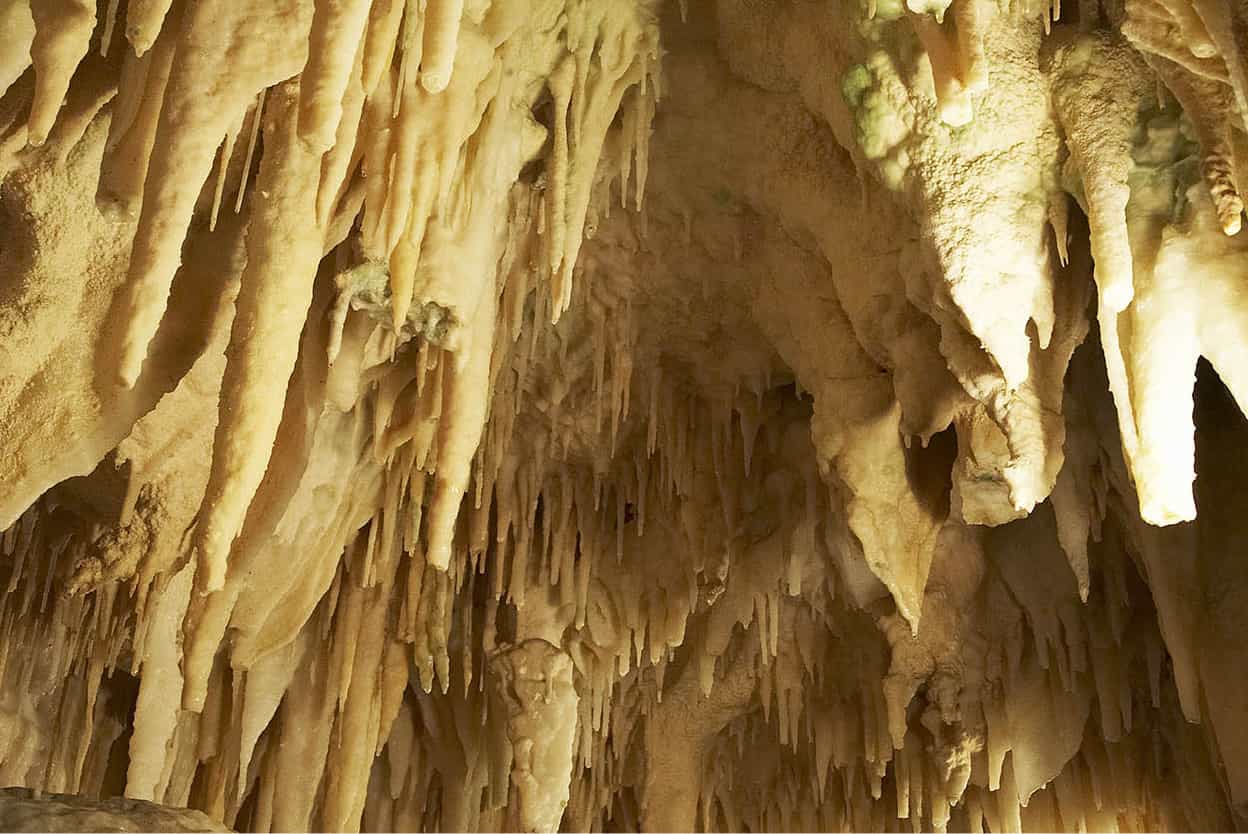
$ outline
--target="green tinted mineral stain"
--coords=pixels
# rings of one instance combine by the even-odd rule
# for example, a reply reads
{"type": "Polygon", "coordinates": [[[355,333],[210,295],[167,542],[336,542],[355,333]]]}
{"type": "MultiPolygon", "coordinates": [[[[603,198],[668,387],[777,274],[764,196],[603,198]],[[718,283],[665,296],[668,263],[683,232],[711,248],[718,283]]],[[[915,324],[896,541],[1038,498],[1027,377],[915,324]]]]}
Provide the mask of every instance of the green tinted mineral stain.
{"type": "Polygon", "coordinates": [[[874,82],[871,72],[864,64],[857,64],[849,68],[842,80],[842,94],[851,108],[856,110],[860,105],[862,97],[874,82]]]}
{"type": "Polygon", "coordinates": [[[842,78],[841,92],[853,116],[856,140],[865,158],[878,163],[885,184],[891,188],[899,188],[908,163],[907,155],[901,146],[910,132],[901,113],[881,82],[889,68],[888,58],[884,53],[876,52],[867,62],[851,66],[842,78]]]}
{"type": "Polygon", "coordinates": [[[1133,141],[1132,155],[1133,167],[1128,179],[1132,194],[1130,212],[1137,215],[1146,213],[1172,224],[1181,223],[1188,209],[1187,193],[1190,187],[1201,180],[1199,167],[1200,149],[1189,123],[1177,107],[1172,106],[1165,109],[1150,109],[1141,113],[1133,141]]]}
{"type": "MultiPolygon", "coordinates": [[[[379,321],[390,323],[391,294],[389,283],[390,273],[387,263],[376,261],[365,261],[339,273],[336,279],[341,303],[349,304],[351,309],[367,310],[379,321]]],[[[412,305],[402,329],[434,344],[443,345],[447,339],[454,317],[450,309],[433,302],[417,303],[412,305]]]]}

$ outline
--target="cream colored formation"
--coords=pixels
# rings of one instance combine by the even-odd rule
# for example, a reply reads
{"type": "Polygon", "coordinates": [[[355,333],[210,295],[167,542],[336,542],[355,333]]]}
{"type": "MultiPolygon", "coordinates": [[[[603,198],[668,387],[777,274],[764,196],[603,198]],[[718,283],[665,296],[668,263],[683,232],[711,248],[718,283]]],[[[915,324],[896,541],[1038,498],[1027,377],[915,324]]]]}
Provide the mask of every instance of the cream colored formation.
{"type": "MultiPolygon", "coordinates": [[[[1248,16],[1224,0],[681,0],[0,0],[0,783],[191,808],[237,830],[1217,830],[1248,825],[1248,527],[1248,424],[1248,248],[1241,236],[1248,100],[1248,16]]],[[[22,797],[18,825],[77,825],[51,804],[44,823],[22,797]]]]}

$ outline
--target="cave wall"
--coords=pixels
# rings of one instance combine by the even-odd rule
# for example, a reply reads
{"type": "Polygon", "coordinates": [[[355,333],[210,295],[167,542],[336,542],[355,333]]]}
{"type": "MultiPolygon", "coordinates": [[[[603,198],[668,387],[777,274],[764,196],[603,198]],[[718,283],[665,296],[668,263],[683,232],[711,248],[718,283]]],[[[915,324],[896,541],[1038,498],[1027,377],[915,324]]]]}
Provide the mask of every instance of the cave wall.
{"type": "MultiPolygon", "coordinates": [[[[194,809],[235,830],[1228,830],[1248,826],[1248,700],[1242,635],[1248,627],[1248,460],[1248,265],[1239,192],[1248,100],[1244,10],[1215,0],[834,0],[0,0],[0,786],[194,809]]],[[[44,824],[77,824],[50,805],[44,824]]]]}

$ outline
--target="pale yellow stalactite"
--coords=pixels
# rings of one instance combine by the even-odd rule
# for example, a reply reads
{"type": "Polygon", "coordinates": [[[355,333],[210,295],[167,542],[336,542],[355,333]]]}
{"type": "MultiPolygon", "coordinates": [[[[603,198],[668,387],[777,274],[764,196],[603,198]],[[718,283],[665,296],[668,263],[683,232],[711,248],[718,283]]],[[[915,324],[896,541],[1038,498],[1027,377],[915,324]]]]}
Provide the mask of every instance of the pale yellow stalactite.
{"type": "Polygon", "coordinates": [[[129,749],[129,765],[126,777],[126,797],[156,801],[163,798],[156,793],[163,769],[169,767],[167,743],[178,722],[179,702],[168,695],[181,689],[183,679],[180,668],[180,626],[187,609],[194,576],[194,566],[188,564],[172,577],[157,600],[144,645],[141,686],[129,749]]]}
{"type": "Polygon", "coordinates": [[[386,69],[390,66],[396,48],[402,48],[398,40],[407,3],[403,0],[374,0],[371,4],[369,20],[362,52],[362,78],[364,90],[368,95],[372,94],[386,69]]]}
{"type": "Polygon", "coordinates": [[[429,93],[439,93],[448,86],[454,64],[461,18],[464,11],[464,0],[430,0],[425,9],[425,17],[423,21],[423,46],[421,54],[420,84],[429,93]]]}
{"type": "Polygon", "coordinates": [[[574,63],[570,57],[564,59],[555,69],[549,80],[554,106],[554,124],[550,168],[543,214],[545,228],[538,227],[549,242],[549,271],[557,278],[552,283],[553,302],[551,306],[555,321],[566,303],[565,298],[570,296],[570,287],[565,288],[568,277],[563,265],[566,254],[567,220],[570,158],[568,120],[572,94],[572,81],[575,71],[574,63]]]}
{"type": "Polygon", "coordinates": [[[243,121],[241,118],[228,132],[218,154],[216,182],[213,191],[213,196],[209,222],[209,230],[215,230],[224,193],[227,176],[232,158],[236,140],[243,126],[243,121]]]}
{"type": "MultiPolygon", "coordinates": [[[[28,124],[28,141],[33,145],[42,145],[50,132],[70,87],[71,79],[87,52],[96,20],[94,4],[86,0],[47,0],[33,3],[29,8],[34,21],[34,34],[29,46],[31,60],[35,73],[35,91],[28,124]]],[[[15,27],[20,34],[23,21],[18,19],[15,27]]]]}
{"type": "Polygon", "coordinates": [[[295,115],[299,90],[297,83],[270,92],[264,134],[267,139],[248,238],[248,258],[237,301],[213,452],[212,472],[191,544],[199,565],[195,583],[202,594],[222,588],[228,556],[267,464],[284,403],[286,386],[297,355],[300,335],[311,299],[313,280],[321,253],[321,234],[315,220],[315,202],[319,179],[319,157],[298,140],[295,115]]]}
{"type": "Polygon", "coordinates": [[[301,0],[285,0],[281,7],[262,10],[224,0],[192,4],[184,17],[147,169],[152,188],[146,187],[125,289],[118,305],[126,323],[119,364],[119,378],[129,387],[137,381],[150,343],[160,325],[196,199],[211,170],[216,151],[231,123],[240,118],[257,92],[299,70],[307,46],[300,29],[307,25],[307,10],[301,0]],[[224,83],[209,96],[197,88],[199,78],[220,76],[224,83]]]}
{"type": "Polygon", "coordinates": [[[1066,54],[1059,53],[1060,66],[1054,74],[1057,84],[1054,95],[1057,112],[1067,132],[1071,158],[1082,178],[1090,229],[1092,253],[1100,301],[1099,320],[1110,386],[1117,404],[1123,445],[1130,459],[1137,446],[1136,421],[1120,339],[1119,312],[1126,308],[1135,294],[1134,262],[1128,232],[1126,209],[1130,193],[1127,181],[1131,167],[1130,140],[1139,98],[1147,93],[1137,68],[1139,59],[1108,38],[1095,36],[1064,47],[1066,54]],[[1114,108],[1110,113],[1098,106],[1096,118],[1090,118],[1086,109],[1100,99],[1114,108]],[[1083,92],[1083,86],[1115,92],[1097,100],[1083,92]],[[1090,59],[1098,55],[1104,57],[1095,74],[1089,73],[1090,59]]]}
{"type": "Polygon", "coordinates": [[[326,664],[327,652],[310,652],[305,658],[305,664],[296,674],[295,685],[283,700],[279,713],[282,719],[282,738],[276,754],[278,765],[273,807],[272,830],[279,831],[311,828],[313,808],[317,798],[315,792],[306,789],[306,785],[319,783],[324,767],[333,724],[334,688],[334,672],[326,664]]]}
{"type": "Polygon", "coordinates": [[[152,47],[161,31],[174,0],[129,0],[126,7],[126,38],[131,45],[136,56],[141,57],[152,47]]]}
{"type": "Polygon", "coordinates": [[[29,0],[4,0],[0,5],[0,95],[3,95],[31,64],[31,49],[35,34],[35,24],[29,0]]]}
{"type": "Polygon", "coordinates": [[[242,210],[243,202],[247,191],[248,175],[251,169],[257,144],[259,138],[266,95],[266,90],[261,90],[249,109],[249,116],[250,128],[248,136],[248,143],[242,170],[245,174],[240,179],[233,208],[236,214],[242,210]]]}
{"type": "Polygon", "coordinates": [[[488,381],[491,358],[494,347],[494,321],[498,293],[488,285],[482,294],[459,356],[442,367],[447,394],[439,425],[436,483],[427,514],[427,546],[425,555],[431,567],[445,571],[450,564],[455,524],[463,498],[466,494],[474,456],[480,442],[488,407],[488,381]]]}
{"type": "Polygon", "coordinates": [[[332,148],[326,152],[322,160],[322,172],[318,195],[317,208],[318,223],[323,227],[327,227],[332,219],[332,213],[346,196],[351,185],[349,177],[353,162],[357,161],[357,150],[356,140],[362,125],[362,115],[366,97],[362,76],[364,55],[362,48],[356,54],[354,66],[347,84],[342,105],[342,114],[332,148]]]}
{"type": "Polygon", "coordinates": [[[951,12],[957,30],[960,64],[960,76],[967,90],[976,94],[985,92],[988,88],[990,79],[988,62],[985,52],[984,38],[988,36],[989,25],[987,18],[995,12],[991,5],[978,0],[960,0],[952,5],[951,12]]]}
{"type": "Polygon", "coordinates": [[[261,732],[268,726],[292,682],[308,647],[307,635],[305,631],[301,637],[256,662],[247,670],[243,679],[243,710],[239,719],[240,731],[238,770],[239,792],[245,791],[249,769],[261,732]]]}
{"type": "Polygon", "coordinates": [[[333,145],[343,114],[343,102],[357,54],[362,48],[371,0],[319,0],[316,4],[308,44],[308,60],[301,75],[301,96],[298,115],[300,137],[316,151],[323,151],[333,145]]]}

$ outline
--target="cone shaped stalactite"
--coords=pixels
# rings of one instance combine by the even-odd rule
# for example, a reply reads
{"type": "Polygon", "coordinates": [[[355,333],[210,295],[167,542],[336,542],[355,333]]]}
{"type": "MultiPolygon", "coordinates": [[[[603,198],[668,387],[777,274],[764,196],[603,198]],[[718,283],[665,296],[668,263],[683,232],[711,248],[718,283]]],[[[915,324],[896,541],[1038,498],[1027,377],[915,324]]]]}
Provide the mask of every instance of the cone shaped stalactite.
{"type": "Polygon", "coordinates": [[[1248,72],[1244,9],[1210,0],[861,0],[824,4],[783,0],[0,0],[0,785],[0,828],[149,826],[178,830],[1222,830],[1248,827],[1248,727],[1241,675],[1248,575],[1242,555],[1248,438],[1248,281],[1242,227],[1248,72]]]}

